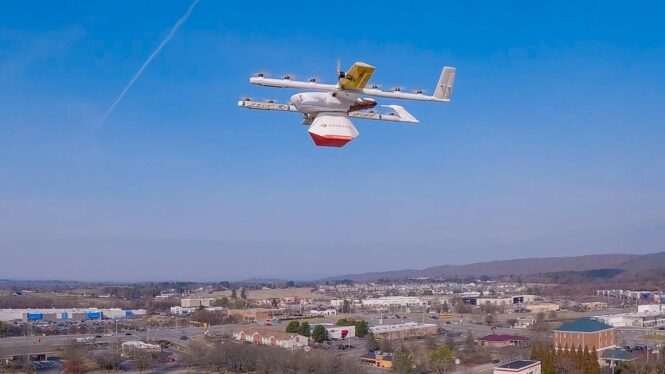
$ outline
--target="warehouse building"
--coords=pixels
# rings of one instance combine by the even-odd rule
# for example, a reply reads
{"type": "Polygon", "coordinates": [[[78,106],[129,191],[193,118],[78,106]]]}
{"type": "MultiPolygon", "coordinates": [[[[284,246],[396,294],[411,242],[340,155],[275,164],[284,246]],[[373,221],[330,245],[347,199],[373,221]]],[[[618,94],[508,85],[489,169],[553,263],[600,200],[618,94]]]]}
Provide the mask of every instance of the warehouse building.
{"type": "Polygon", "coordinates": [[[432,305],[433,297],[400,296],[385,296],[387,297],[372,298],[361,300],[362,307],[372,308],[379,307],[402,307],[425,306],[432,305]]]}
{"type": "Polygon", "coordinates": [[[136,316],[141,316],[146,314],[146,310],[142,309],[134,310],[125,310],[117,308],[100,309],[94,308],[86,309],[0,309],[0,321],[22,321],[26,322],[33,321],[45,321],[68,320],[76,321],[96,319],[111,319],[130,318],[136,316]]]}
{"type": "Polygon", "coordinates": [[[319,325],[323,326],[326,330],[328,338],[334,340],[344,339],[349,337],[353,338],[356,337],[356,331],[355,326],[338,326],[331,323],[322,323],[318,324],[310,324],[310,329],[313,333],[314,328],[319,325]]]}
{"type": "Polygon", "coordinates": [[[214,305],[216,299],[214,298],[184,298],[180,300],[181,302],[181,307],[186,308],[206,307],[210,307],[214,305]]]}
{"type": "Polygon", "coordinates": [[[472,296],[466,296],[462,297],[463,303],[470,305],[488,305],[505,306],[525,304],[534,302],[536,299],[536,295],[513,295],[515,296],[499,297],[492,298],[488,297],[472,296]]]}
{"type": "Polygon", "coordinates": [[[407,322],[402,324],[378,325],[370,327],[370,332],[372,332],[377,340],[385,340],[406,339],[416,337],[434,336],[438,334],[438,326],[434,324],[407,322]]]}
{"type": "Polygon", "coordinates": [[[638,311],[633,313],[625,313],[610,315],[603,315],[595,316],[594,318],[614,327],[639,327],[646,328],[661,327],[665,326],[665,305],[659,304],[638,305],[638,311]]]}

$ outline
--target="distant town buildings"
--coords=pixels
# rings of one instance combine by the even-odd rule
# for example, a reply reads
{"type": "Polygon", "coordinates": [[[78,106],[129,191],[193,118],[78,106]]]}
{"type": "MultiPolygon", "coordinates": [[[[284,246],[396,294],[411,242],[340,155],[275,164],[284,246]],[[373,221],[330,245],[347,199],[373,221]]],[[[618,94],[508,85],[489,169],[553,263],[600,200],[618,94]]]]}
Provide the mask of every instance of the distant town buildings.
{"type": "Polygon", "coordinates": [[[596,290],[596,295],[599,297],[610,299],[610,298],[621,299],[626,301],[639,303],[640,301],[650,303],[665,303],[665,292],[661,291],[644,291],[646,290],[638,291],[631,290],[610,289],[606,290],[596,290]]]}

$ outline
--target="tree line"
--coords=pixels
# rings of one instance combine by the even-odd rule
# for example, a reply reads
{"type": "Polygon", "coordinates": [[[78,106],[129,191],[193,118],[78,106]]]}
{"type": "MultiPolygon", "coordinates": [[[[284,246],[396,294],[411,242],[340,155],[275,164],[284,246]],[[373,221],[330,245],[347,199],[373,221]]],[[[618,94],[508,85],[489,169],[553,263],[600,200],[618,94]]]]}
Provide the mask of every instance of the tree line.
{"type": "Polygon", "coordinates": [[[600,374],[600,366],[598,360],[598,354],[594,346],[590,351],[587,346],[569,347],[567,345],[562,349],[556,350],[553,345],[547,344],[537,344],[532,347],[531,356],[531,360],[537,360],[541,362],[541,374],[600,374]]]}

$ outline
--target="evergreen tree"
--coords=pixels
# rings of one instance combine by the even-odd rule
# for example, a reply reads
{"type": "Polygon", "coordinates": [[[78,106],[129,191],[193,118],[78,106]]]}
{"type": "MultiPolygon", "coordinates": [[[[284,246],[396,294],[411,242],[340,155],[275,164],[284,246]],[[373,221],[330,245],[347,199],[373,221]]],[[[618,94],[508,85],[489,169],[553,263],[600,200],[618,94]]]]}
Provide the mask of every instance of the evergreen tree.
{"type": "Polygon", "coordinates": [[[464,350],[467,352],[475,352],[475,341],[472,333],[469,329],[469,331],[467,331],[467,336],[465,340],[464,346],[464,350]]]}
{"type": "Polygon", "coordinates": [[[324,326],[320,325],[316,325],[312,333],[312,339],[317,343],[321,343],[327,340],[328,336],[327,337],[327,332],[324,326]]]}
{"type": "Polygon", "coordinates": [[[362,338],[366,336],[369,332],[369,327],[366,321],[364,320],[356,320],[354,324],[355,325],[356,335],[358,338],[362,338]]]}
{"type": "Polygon", "coordinates": [[[542,374],[555,374],[555,367],[556,351],[553,345],[549,345],[544,348],[543,354],[543,360],[541,364],[541,370],[542,374]]]}
{"type": "Polygon", "coordinates": [[[300,327],[298,333],[301,335],[309,337],[311,333],[309,324],[307,321],[300,323],[300,327]]]}
{"type": "Polygon", "coordinates": [[[412,356],[408,349],[403,345],[394,352],[393,359],[393,368],[397,373],[402,374],[409,374],[414,372],[414,365],[412,356]]]}
{"type": "Polygon", "coordinates": [[[542,346],[539,344],[534,344],[532,347],[530,355],[530,359],[532,360],[543,361],[544,357],[542,346]]]}
{"type": "Polygon", "coordinates": [[[455,360],[452,351],[448,347],[444,345],[434,350],[430,355],[430,360],[429,360],[431,368],[434,373],[446,373],[452,371],[455,365],[455,360]]]}
{"type": "Polygon", "coordinates": [[[293,333],[299,333],[300,329],[300,323],[297,321],[290,321],[287,326],[286,328],[286,332],[293,333]]]}
{"type": "Polygon", "coordinates": [[[366,343],[366,347],[367,351],[371,352],[375,351],[379,349],[379,344],[375,337],[373,333],[370,332],[366,337],[365,339],[366,343]]]}
{"type": "Polygon", "coordinates": [[[450,349],[454,351],[455,347],[455,342],[453,337],[449,335],[445,337],[445,342],[444,344],[450,349]]]}
{"type": "Polygon", "coordinates": [[[587,371],[585,371],[589,374],[599,374],[600,372],[600,366],[598,358],[598,354],[595,347],[594,345],[589,353],[589,355],[587,361],[587,371]]]}

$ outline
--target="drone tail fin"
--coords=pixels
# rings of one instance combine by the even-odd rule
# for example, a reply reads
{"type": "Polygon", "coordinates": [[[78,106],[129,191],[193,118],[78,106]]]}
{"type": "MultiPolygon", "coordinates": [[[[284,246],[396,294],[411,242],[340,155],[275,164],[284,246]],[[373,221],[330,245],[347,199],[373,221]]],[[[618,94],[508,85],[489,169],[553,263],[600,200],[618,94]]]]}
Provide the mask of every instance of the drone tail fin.
{"type": "Polygon", "coordinates": [[[456,68],[446,66],[443,69],[440,77],[434,92],[434,96],[437,101],[442,101],[449,102],[451,97],[454,82],[456,73],[456,68]]]}

